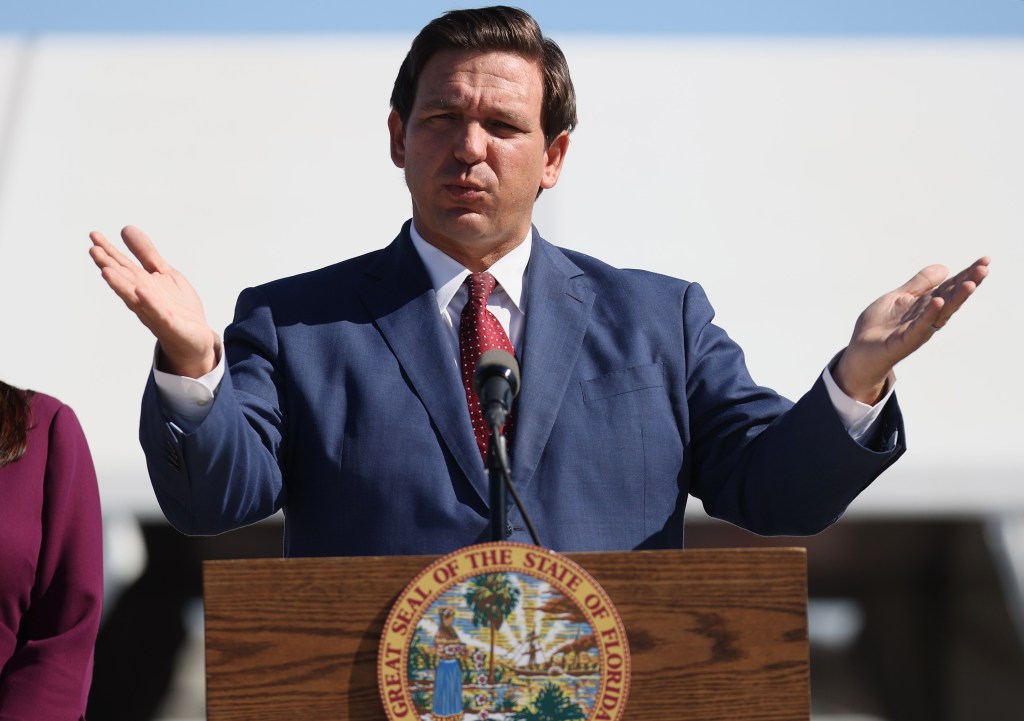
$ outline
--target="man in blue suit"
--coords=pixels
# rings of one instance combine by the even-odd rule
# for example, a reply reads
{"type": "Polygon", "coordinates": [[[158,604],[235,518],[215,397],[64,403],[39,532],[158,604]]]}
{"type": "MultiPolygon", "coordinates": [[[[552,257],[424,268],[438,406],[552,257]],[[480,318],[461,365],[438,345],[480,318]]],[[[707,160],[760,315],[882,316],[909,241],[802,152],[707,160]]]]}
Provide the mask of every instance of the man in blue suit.
{"type": "MultiPolygon", "coordinates": [[[[523,369],[511,453],[512,477],[545,545],[563,551],[681,547],[686,497],[698,497],[710,514],[763,534],[814,534],[836,520],[856,495],[903,452],[905,436],[893,391],[893,367],[943,327],[987,274],[987,257],[948,279],[945,267],[931,265],[863,311],[847,346],[796,404],[751,381],[740,349],[712,322],[713,312],[700,286],[651,273],[621,270],[546,242],[532,225],[533,201],[557,182],[576,121],[574,92],[563,54],[525,12],[502,7],[450,12],[428,24],[415,39],[396,80],[389,123],[392,161],[405,171],[413,214],[389,246],[358,258],[244,291],[222,342],[206,322],[198,296],[141,231],[128,226],[121,235],[137,263],[95,232],[91,254],[108,284],[158,339],[157,361],[144,396],[141,439],[158,499],[170,522],[187,534],[213,534],[246,525],[285,509],[287,556],[441,553],[488,538],[487,478],[461,380],[459,331],[469,275],[487,272],[497,281],[487,306],[508,336],[523,369]]],[[[508,539],[528,541],[521,515],[509,509],[508,539]]]]}

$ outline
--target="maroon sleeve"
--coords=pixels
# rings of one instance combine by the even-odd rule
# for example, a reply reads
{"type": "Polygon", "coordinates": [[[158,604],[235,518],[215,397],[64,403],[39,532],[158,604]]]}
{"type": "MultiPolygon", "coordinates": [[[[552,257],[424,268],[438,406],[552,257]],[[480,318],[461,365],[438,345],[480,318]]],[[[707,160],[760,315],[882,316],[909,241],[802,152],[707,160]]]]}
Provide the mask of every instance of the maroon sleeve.
{"type": "MultiPolygon", "coordinates": [[[[41,519],[43,539],[30,602],[18,630],[18,648],[4,668],[0,692],[0,720],[67,721],[83,718],[92,674],[93,651],[100,621],[103,584],[101,515],[96,476],[90,452],[78,420],[70,408],[60,405],[49,427],[41,519]]],[[[45,430],[37,427],[35,436],[41,441],[45,430]]],[[[46,418],[34,418],[34,422],[45,423],[46,418]]]]}

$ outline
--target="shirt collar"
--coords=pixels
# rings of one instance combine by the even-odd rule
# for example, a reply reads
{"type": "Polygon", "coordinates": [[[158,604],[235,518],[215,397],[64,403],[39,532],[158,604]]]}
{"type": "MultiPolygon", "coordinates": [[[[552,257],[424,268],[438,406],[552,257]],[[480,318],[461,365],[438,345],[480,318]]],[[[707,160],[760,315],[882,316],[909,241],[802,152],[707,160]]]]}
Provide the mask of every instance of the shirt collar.
{"type": "MultiPolygon", "coordinates": [[[[439,310],[444,312],[471,272],[455,260],[422,238],[413,223],[410,223],[410,234],[412,242],[426,268],[436,294],[439,310]]],[[[492,265],[488,270],[495,278],[498,284],[519,311],[524,312],[522,305],[522,296],[524,276],[529,261],[532,248],[532,229],[523,242],[492,265]]]]}

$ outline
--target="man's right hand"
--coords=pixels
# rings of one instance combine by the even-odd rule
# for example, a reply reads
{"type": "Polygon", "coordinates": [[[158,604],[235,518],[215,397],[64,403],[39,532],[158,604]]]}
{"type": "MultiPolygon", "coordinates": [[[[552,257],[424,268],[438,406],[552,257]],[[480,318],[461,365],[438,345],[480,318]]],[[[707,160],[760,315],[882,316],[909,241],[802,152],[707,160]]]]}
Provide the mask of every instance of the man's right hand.
{"type": "Polygon", "coordinates": [[[217,336],[207,323],[200,298],[186,278],[162,258],[147,235],[136,227],[127,226],[120,232],[124,243],[138,263],[117,249],[102,233],[95,231],[89,235],[93,245],[89,253],[108,285],[158,340],[160,348],[157,364],[160,370],[177,375],[197,378],[213,370],[217,363],[217,336]]]}

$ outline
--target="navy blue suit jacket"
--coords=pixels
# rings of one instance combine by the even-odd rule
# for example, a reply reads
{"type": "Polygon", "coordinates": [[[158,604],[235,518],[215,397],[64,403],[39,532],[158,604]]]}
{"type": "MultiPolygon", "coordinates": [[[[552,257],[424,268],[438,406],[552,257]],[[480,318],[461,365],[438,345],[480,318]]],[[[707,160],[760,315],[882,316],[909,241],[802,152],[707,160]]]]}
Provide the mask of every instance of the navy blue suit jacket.
{"type": "MultiPolygon", "coordinates": [[[[712,320],[713,310],[698,285],[642,271],[616,269],[587,256],[554,247],[535,233],[524,285],[526,320],[522,347],[517,349],[522,375],[511,458],[513,479],[545,546],[564,551],[681,547],[687,495],[698,497],[710,514],[763,534],[813,534],[836,520],[854,497],[903,452],[904,433],[895,399],[890,400],[871,448],[854,442],[841,425],[820,379],[796,405],[750,380],[741,350],[712,320]]],[[[151,378],[145,394],[140,435],[159,503],[170,522],[186,534],[213,534],[248,524],[285,509],[285,555],[436,554],[487,539],[487,476],[475,442],[458,373],[427,272],[409,240],[407,225],[389,247],[338,264],[243,291],[224,340],[228,368],[206,420],[186,434],[164,416],[151,378]]],[[[529,541],[517,510],[509,509],[513,540],[529,541]]]]}

